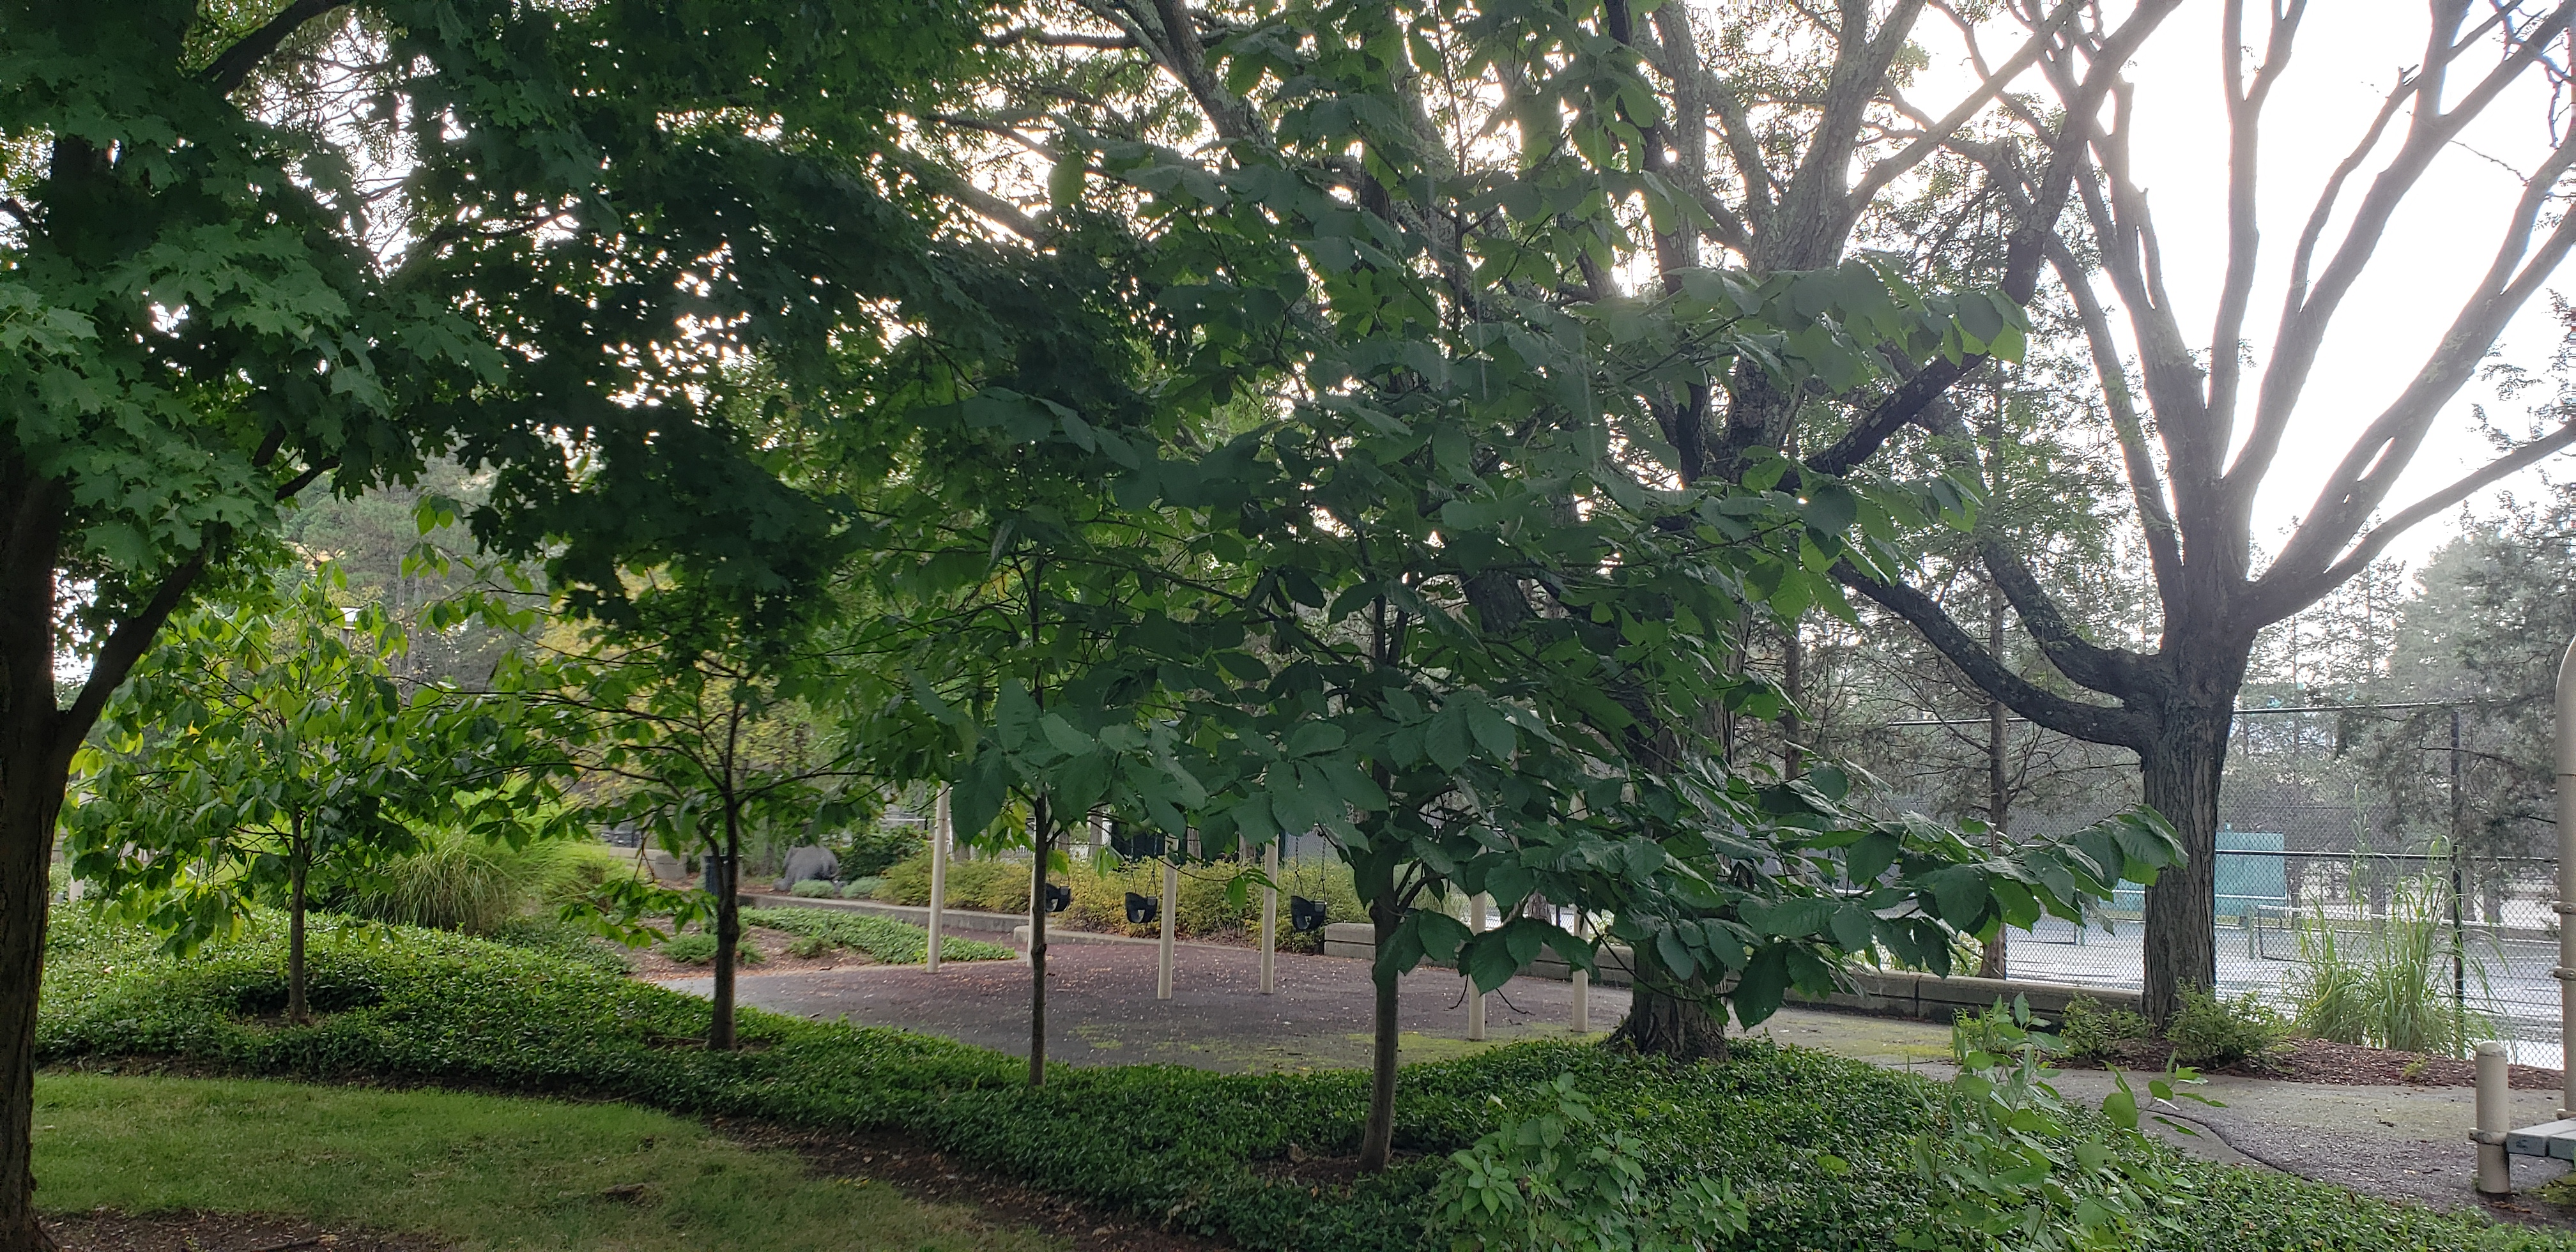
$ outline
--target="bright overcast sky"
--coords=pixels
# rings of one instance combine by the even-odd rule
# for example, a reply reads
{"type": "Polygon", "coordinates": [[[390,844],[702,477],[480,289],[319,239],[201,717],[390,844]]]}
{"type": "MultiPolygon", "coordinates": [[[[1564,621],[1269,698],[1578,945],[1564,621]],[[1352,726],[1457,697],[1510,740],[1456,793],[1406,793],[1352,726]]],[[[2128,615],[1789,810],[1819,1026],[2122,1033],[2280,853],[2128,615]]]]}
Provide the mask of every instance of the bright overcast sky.
{"type": "MultiPolygon", "coordinates": [[[[2549,145],[2547,89],[2536,77],[2496,102],[2424,179],[2388,229],[2373,268],[2346,299],[2258,506],[2256,541],[2274,548],[2293,519],[2306,511],[2351,440],[2403,388],[2490,262],[2520,182],[2501,165],[2528,170],[2549,145]]],[[[2278,312],[2287,257],[2323,181],[2360,135],[2402,70],[2420,62],[2427,19],[2423,0],[2315,0],[2290,63],[2265,112],[2261,169],[2264,264],[2246,330],[2257,369],[2262,367],[2278,312]]],[[[2195,347],[2206,348],[2225,255],[2222,208],[2227,178],[2227,137],[2220,85],[2219,0],[2190,0],[2157,31],[2131,65],[2137,92],[2135,153],[2162,239],[2167,281],[2195,347]]],[[[2473,383],[2441,417],[2386,510],[2392,512],[2484,462],[2491,448],[2477,433],[2472,406],[2482,402],[2505,430],[2525,430],[2529,405],[2547,401],[2549,389],[2530,391],[2521,402],[2498,402],[2491,387],[2473,383]]],[[[2504,360],[2543,372],[2560,335],[2545,294],[2535,299],[2500,344],[2504,360]]],[[[2456,530],[2456,514],[2426,522],[2390,551],[2412,565],[2456,530]]],[[[2464,53],[2452,82],[2463,86],[2493,55],[2464,53]]],[[[2260,49],[2264,0],[2252,0],[2245,40],[2260,49]]],[[[1941,57],[1959,60],[1939,44],[1947,28],[1928,15],[1921,32],[1941,57]]],[[[2349,184],[2340,201],[2348,209],[2379,166],[2374,160],[2349,184]]],[[[2563,454],[2538,468],[2563,478],[2576,471],[2576,458],[2563,454]]],[[[2528,470],[2501,489],[2531,492],[2540,480],[2528,470]]],[[[2549,286],[2576,295],[2576,265],[2549,286]]],[[[1999,59],[2018,44],[1993,40],[1987,55],[1999,59]]],[[[2492,511],[2494,491],[2472,503],[2492,511]]],[[[1957,98],[1926,90],[1924,102],[1957,98]]],[[[2340,236],[2338,220],[2320,254],[2340,236]]]]}

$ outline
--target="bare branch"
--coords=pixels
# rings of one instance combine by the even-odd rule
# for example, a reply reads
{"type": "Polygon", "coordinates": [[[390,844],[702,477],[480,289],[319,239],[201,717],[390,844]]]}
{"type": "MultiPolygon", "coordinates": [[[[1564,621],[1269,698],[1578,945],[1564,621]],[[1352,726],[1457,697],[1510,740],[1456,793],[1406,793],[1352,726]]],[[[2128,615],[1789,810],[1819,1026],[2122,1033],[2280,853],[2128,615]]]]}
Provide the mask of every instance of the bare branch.
{"type": "Polygon", "coordinates": [[[2182,561],[2179,532],[2159,470],[2148,447],[2144,428],[2130,392],[2109,317],[2072,250],[2061,239],[2051,238],[2050,255],[2061,284],[2075,303],[2102,387],[2108,413],[2117,436],[2158,585],[2170,618],[2181,583],[2182,561]]]}
{"type": "Polygon", "coordinates": [[[2007,62],[1990,72],[1984,72],[1980,86],[1942,118],[1925,126],[1922,136],[1896,154],[1873,164],[1849,195],[1855,208],[1868,205],[1879,191],[1930,156],[1950,136],[1958,132],[2040,56],[2055,39],[2059,30],[2082,9],[2087,0],[2062,0],[2058,7],[2007,62]]]}
{"type": "Polygon", "coordinates": [[[1140,47],[1139,41],[1128,35],[1105,35],[1048,31],[1034,27],[1021,27],[985,38],[984,43],[991,47],[1007,47],[1024,42],[1048,47],[1108,50],[1132,50],[1140,47]]]}
{"type": "Polygon", "coordinates": [[[2576,446],[2576,418],[2426,497],[2363,534],[2340,560],[2312,577],[2263,591],[2254,603],[2255,625],[2266,625],[2287,617],[2362,571],[2406,530],[2456,505],[2482,489],[2571,446],[2576,446]]]}

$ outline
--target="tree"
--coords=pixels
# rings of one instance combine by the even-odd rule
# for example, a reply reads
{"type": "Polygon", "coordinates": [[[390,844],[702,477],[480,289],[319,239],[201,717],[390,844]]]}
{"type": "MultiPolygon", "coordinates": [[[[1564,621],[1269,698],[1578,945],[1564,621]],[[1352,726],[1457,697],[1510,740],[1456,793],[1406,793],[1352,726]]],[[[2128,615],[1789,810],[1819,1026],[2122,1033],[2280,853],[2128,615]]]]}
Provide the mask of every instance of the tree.
{"type": "Polygon", "coordinates": [[[191,596],[236,580],[289,501],[320,481],[344,494],[415,477],[436,453],[495,477],[469,522],[479,540],[514,557],[535,558],[589,610],[621,613],[623,566],[648,566],[723,593],[738,617],[769,620],[810,589],[839,550],[828,508],[782,483],[731,418],[727,364],[758,357],[792,394],[817,386],[839,344],[898,323],[927,336],[987,323],[975,301],[993,264],[917,220],[918,185],[881,166],[891,107],[946,70],[975,29],[971,7],[927,2],[525,5],[491,0],[302,0],[280,7],[154,1],[116,6],[8,3],[0,16],[0,395],[0,816],[0,1249],[49,1247],[31,1208],[27,1136],[47,864],[72,756],[109,700],[191,596]],[[77,691],[56,693],[56,668],[75,655],[88,669],[77,691]]]}
{"type": "Polygon", "coordinates": [[[816,703],[830,704],[842,685],[829,657],[811,651],[787,652],[769,635],[720,650],[710,642],[725,625],[671,620],[693,596],[638,594],[639,619],[629,629],[586,629],[558,622],[553,633],[582,635],[573,647],[505,659],[501,684],[564,716],[556,739],[588,787],[584,815],[599,823],[633,823],[668,850],[695,850],[704,867],[704,900],[676,902],[640,884],[616,884],[607,921],[631,923],[642,910],[671,908],[677,920],[711,917],[716,946],[708,1048],[724,1052],[736,1048],[735,979],[739,939],[742,850],[756,833],[830,820],[847,781],[857,776],[844,719],[805,716],[816,703]],[[693,642],[638,646],[637,638],[693,642]]]}
{"type": "Polygon", "coordinates": [[[305,958],[307,906],[322,876],[346,876],[425,847],[421,828],[435,824],[515,845],[568,831],[553,803],[561,764],[546,735],[530,726],[518,701],[395,682],[407,638],[379,608],[342,608],[327,568],[292,591],[191,612],[169,624],[164,641],[127,680],[75,764],[80,783],[64,824],[73,872],[120,909],[162,932],[182,952],[234,931],[251,905],[283,906],[289,919],[287,1020],[309,1021],[305,958]]]}
{"type": "MultiPolygon", "coordinates": [[[[2219,795],[2235,706],[2258,635],[2369,567],[2398,535],[2503,478],[2576,442],[2576,427],[2553,405],[2530,434],[2472,473],[2382,515],[2437,416],[2479,369],[2506,324],[2547,282],[2576,241],[2576,219],[2551,214],[2552,197],[2576,160],[2576,145],[2552,141],[2501,218],[2495,257],[2411,380],[2358,429],[2316,500],[2269,562],[2258,567],[2251,529],[2255,505],[2347,296],[2389,243],[2391,220],[2461,133],[2519,85],[2558,74],[2547,50],[2567,33],[2576,5],[2503,4],[2472,21],[2467,3],[2434,3],[2420,52],[2319,193],[2287,257],[2287,294],[2257,380],[2246,332],[2258,275],[2263,109],[2289,63],[2309,7],[2295,2],[2265,10],[2259,64],[2250,65],[2242,4],[2225,5],[2217,29],[2228,108],[2227,252],[2215,324],[2197,349],[2167,294],[2155,221],[2131,157],[2133,87],[2118,81],[2109,118],[2100,88],[2134,48],[2094,17],[2067,26],[2036,63],[2054,109],[2011,100],[2033,143],[2082,159],[2080,239],[2046,236],[2049,265],[2076,309],[2097,370],[2100,404],[2118,438],[2163,621],[2153,648],[2087,638],[2019,549],[1998,536],[1978,553],[2053,671],[2082,689],[2061,695],[2005,665],[1917,586],[1852,574],[1847,581],[1914,626],[1973,681],[2025,717],[2065,734],[2138,752],[2146,802],[2175,822],[2192,860],[2149,892],[2144,1007],[2159,1021],[2171,1015],[2184,988],[2209,986],[2214,976],[2213,859],[2219,795]],[[2354,178],[2377,153],[2386,163],[2347,201],[2354,178]]],[[[2010,196],[2045,201],[2052,189],[2017,169],[2010,145],[1958,143],[2010,196]]],[[[2032,27],[2055,19],[2034,3],[2007,6],[2032,27]]],[[[1920,418],[1936,433],[1957,428],[1937,410],[1920,418]]]]}

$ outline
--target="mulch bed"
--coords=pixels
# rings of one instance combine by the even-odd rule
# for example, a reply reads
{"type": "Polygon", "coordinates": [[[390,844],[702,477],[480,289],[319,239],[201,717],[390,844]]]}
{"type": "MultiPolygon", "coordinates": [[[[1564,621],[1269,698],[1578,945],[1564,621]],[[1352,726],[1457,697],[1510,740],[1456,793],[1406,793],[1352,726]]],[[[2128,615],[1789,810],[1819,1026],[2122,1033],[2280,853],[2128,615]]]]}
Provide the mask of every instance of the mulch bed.
{"type": "Polygon", "coordinates": [[[1076,1252],[1221,1252],[1228,1245],[1170,1231],[1127,1214],[1111,1214],[963,1166],[895,1134],[836,1134],[716,1119],[712,1122],[720,1132],[752,1148],[795,1150],[819,1173],[839,1177],[862,1177],[890,1183],[915,1200],[970,1206],[994,1226],[1029,1226],[1064,1241],[1076,1252]]]}
{"type": "Polygon", "coordinates": [[[43,1225],[65,1252],[304,1252],[441,1252],[453,1246],[431,1237],[325,1227],[290,1217],[181,1211],[140,1217],[102,1210],[87,1213],[47,1217],[43,1225]]]}
{"type": "MultiPolygon", "coordinates": [[[[2202,1072],[2332,1085],[2371,1086],[2469,1087],[2475,1084],[2474,1061],[2302,1038],[2292,1040],[2273,1054],[2220,1067],[2204,1067],[2202,1072]]],[[[2108,1060],[2127,1071],[2159,1071],[2165,1068],[2171,1049],[2163,1042],[2138,1040],[2118,1043],[2108,1060]]],[[[2516,1064],[2508,1066],[2509,1087],[2522,1090],[2555,1090],[2562,1085],[2560,1070],[2516,1064]]],[[[2065,1058],[2055,1062],[2062,1068],[2104,1068],[2104,1058],[2065,1058]]]]}

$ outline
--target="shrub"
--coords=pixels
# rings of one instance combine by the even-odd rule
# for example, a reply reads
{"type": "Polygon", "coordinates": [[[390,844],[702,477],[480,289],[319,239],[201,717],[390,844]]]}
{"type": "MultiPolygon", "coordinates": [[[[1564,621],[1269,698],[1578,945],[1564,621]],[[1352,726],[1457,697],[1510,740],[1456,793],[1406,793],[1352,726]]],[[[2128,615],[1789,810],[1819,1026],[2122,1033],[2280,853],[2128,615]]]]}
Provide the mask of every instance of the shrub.
{"type": "Polygon", "coordinates": [[[2173,1046],[2173,1057],[2184,1065],[2225,1065],[2248,1059],[2259,1059],[2278,1049],[2291,1034],[2291,1026],[2250,991],[2230,1001],[2196,988],[2185,988],[2181,995],[2181,1004],[2167,1025],[2166,1038],[2173,1046]]]}
{"type": "Polygon", "coordinates": [[[879,877],[865,876],[852,879],[843,887],[842,896],[849,899],[865,899],[873,897],[880,888],[884,880],[879,877]]]}
{"type": "MultiPolygon", "coordinates": [[[[744,909],[744,924],[788,933],[829,946],[841,946],[860,951],[881,962],[903,964],[922,962],[927,956],[927,932],[922,928],[892,919],[863,914],[807,908],[744,909]]],[[[964,961],[1016,959],[1017,953],[1013,948],[951,936],[943,937],[943,959],[964,961]]],[[[818,948],[799,955],[817,955],[822,949],[818,948]]]]}
{"type": "Polygon", "coordinates": [[[792,884],[790,894],[795,897],[812,899],[839,898],[842,892],[838,885],[827,880],[810,879],[792,884]]]}
{"type": "MultiPolygon", "coordinates": [[[[667,958],[687,964],[709,964],[715,959],[718,945],[714,934],[703,931],[692,931],[674,937],[660,944],[657,950],[667,958]]],[[[737,944],[737,963],[744,966],[757,965],[765,961],[765,955],[751,944],[737,944]]]]}
{"type": "Polygon", "coordinates": [[[616,876],[636,872],[629,858],[603,845],[565,840],[539,841],[517,849],[454,831],[437,831],[428,836],[426,849],[347,876],[326,893],[327,908],[375,920],[487,935],[542,908],[563,904],[616,876]]]}
{"type": "Polygon", "coordinates": [[[2149,1041],[2156,1037],[2152,1025],[2143,1015],[2125,1010],[2107,1008],[2089,997],[2078,997],[2069,1003],[2059,1024],[2058,1038],[2067,1056],[2088,1059],[2117,1059],[2124,1050],[2118,1045],[2149,1041]]]}
{"type": "Polygon", "coordinates": [[[842,875],[856,878],[880,875],[891,866],[922,853],[926,845],[926,836],[920,828],[909,826],[869,826],[851,832],[834,846],[842,875]]]}
{"type": "MultiPolygon", "coordinates": [[[[39,1064],[113,1064],[123,1057],[171,1058],[230,1072],[455,1086],[629,1101],[692,1116],[743,1118],[849,1134],[897,1133],[954,1163],[1247,1251],[1417,1252],[1451,1154],[1552,1108],[1542,1087],[1567,1074],[1610,1132],[1627,1134],[1659,1185],[1732,1180],[1749,1228],[1724,1245],[1752,1252],[1895,1246],[1919,1232],[1951,1231],[1970,1247],[2066,1245],[2057,1227],[1961,1231],[1933,1211],[1950,1187],[2024,1186],[2021,1164],[1964,1140],[1941,1086],[1919,1077],[1759,1040],[1739,1041],[1729,1062],[1680,1066],[1572,1044],[1524,1044],[1406,1069],[1398,1091],[1395,1167],[1359,1180],[1327,1163],[1321,1177],[1297,1177],[1290,1146],[1332,1158],[1357,1150],[1367,1078],[1359,1072],[1219,1074],[1168,1066],[1057,1068],[1033,1091],[1017,1058],[905,1031],[856,1028],[744,1010],[741,1052],[685,1047],[710,1025],[706,1000],[499,945],[437,932],[319,924],[312,952],[316,991],[345,1007],[305,1028],[246,1017],[241,1006],[283,993],[282,923],[262,914],[245,935],[186,962],[158,955],[153,937],[65,911],[51,929],[36,1054],[39,1064]],[[1916,1149],[1934,1164],[1997,1165],[1982,1179],[1949,1173],[1927,1188],[1916,1149]]],[[[2146,1252],[2281,1252],[2330,1246],[2344,1252],[2566,1252],[2562,1233],[2498,1225],[2480,1214],[2377,1201],[2328,1184],[2182,1159],[2159,1145],[2119,1142],[2103,1168],[2169,1170],[2189,1184],[2188,1200],[2129,1230],[2123,1246],[2146,1252]]],[[[2052,1160],[2080,1145],[2091,1115],[2063,1114],[2075,1139],[2044,1138],[2052,1160]]],[[[2030,1144],[2008,1135],[1983,1146],[2016,1155],[2030,1144]]],[[[2043,1194],[2050,1222],[2066,1211],[2043,1194]]]]}

